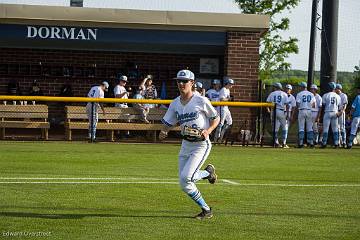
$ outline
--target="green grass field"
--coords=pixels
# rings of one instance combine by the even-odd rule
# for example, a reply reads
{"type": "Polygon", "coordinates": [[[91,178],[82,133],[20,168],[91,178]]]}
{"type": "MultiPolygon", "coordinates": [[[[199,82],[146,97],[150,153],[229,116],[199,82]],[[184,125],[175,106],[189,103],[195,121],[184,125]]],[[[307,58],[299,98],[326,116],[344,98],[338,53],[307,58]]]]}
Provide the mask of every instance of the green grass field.
{"type": "Polygon", "coordinates": [[[293,149],[249,148],[214,146],[207,162],[215,165],[220,178],[217,184],[211,185],[204,181],[198,186],[208,203],[214,209],[214,218],[203,221],[196,220],[191,217],[200,211],[198,207],[181,191],[177,182],[177,155],[180,145],[160,144],[128,144],[100,143],[96,144],[52,142],[0,142],[0,238],[5,239],[198,239],[360,239],[360,148],[350,150],[340,149],[293,149]],[[34,234],[41,232],[47,235],[30,237],[23,234],[34,234]],[[22,237],[9,235],[23,233],[22,237]]]}

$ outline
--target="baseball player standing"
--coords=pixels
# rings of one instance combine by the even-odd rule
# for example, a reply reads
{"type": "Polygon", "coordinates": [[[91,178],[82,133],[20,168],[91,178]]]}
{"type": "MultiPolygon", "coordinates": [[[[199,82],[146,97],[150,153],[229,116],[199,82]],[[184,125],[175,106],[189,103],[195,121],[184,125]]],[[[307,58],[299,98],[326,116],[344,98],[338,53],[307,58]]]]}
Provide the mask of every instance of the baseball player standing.
{"type": "Polygon", "coordinates": [[[340,141],[343,147],[346,147],[346,130],[345,126],[346,118],[345,118],[346,113],[345,113],[347,105],[348,105],[348,96],[344,93],[342,91],[342,85],[340,84],[336,84],[336,93],[340,96],[341,100],[339,110],[339,119],[340,137],[341,135],[340,141]]]}
{"type": "Polygon", "coordinates": [[[164,127],[162,131],[160,131],[159,138],[161,140],[165,138],[170,128],[179,123],[183,139],[179,156],[179,180],[182,190],[201,207],[202,211],[194,218],[201,219],[210,218],[213,216],[212,209],[206,203],[200,192],[194,183],[202,179],[207,179],[213,185],[217,179],[214,166],[210,164],[203,170],[199,170],[209,155],[211,148],[211,143],[209,139],[209,134],[215,129],[219,122],[219,118],[217,113],[208,99],[199,95],[195,95],[192,89],[195,77],[191,71],[187,70],[182,70],[178,72],[176,79],[180,95],[170,105],[165,115],[162,120],[164,127]]]}
{"type": "Polygon", "coordinates": [[[304,145],[304,134],[305,124],[306,122],[307,139],[307,143],[311,146],[309,147],[314,147],[313,140],[313,127],[312,110],[315,106],[315,101],[316,103],[315,97],[312,93],[307,90],[307,85],[305,82],[301,82],[299,86],[302,88],[302,91],[297,94],[296,99],[296,100],[298,111],[299,143],[298,147],[303,149],[304,145]]]}
{"type": "MultiPolygon", "coordinates": [[[[89,103],[91,102],[87,103],[86,110],[89,121],[89,130],[88,132],[89,142],[94,142],[96,139],[96,129],[98,121],[98,109],[101,108],[103,112],[104,116],[105,114],[105,110],[102,104],[100,103],[89,103]]],[[[108,90],[109,86],[108,82],[104,81],[105,82],[102,82],[100,86],[93,86],[88,93],[87,97],[92,98],[104,98],[104,91],[108,90]]]]}
{"type": "MultiPolygon", "coordinates": [[[[125,88],[126,84],[127,84],[128,80],[126,76],[122,76],[119,78],[119,82],[114,89],[114,94],[115,98],[128,99],[128,98],[130,94],[125,88]]],[[[116,103],[115,106],[118,107],[122,108],[126,108],[128,107],[127,103],[116,103]]]]}
{"type": "MultiPolygon", "coordinates": [[[[287,120],[288,116],[286,113],[288,107],[289,99],[288,101],[288,96],[283,90],[282,92],[282,87],[281,83],[276,83],[272,86],[274,87],[274,91],[270,93],[270,94],[267,99],[266,102],[271,102],[275,104],[276,104],[276,119],[272,119],[273,124],[275,124],[275,147],[279,147],[278,132],[281,125],[282,131],[282,147],[285,148],[289,148],[286,143],[287,140],[288,128],[287,120]]],[[[268,107],[268,111],[270,114],[270,110],[268,107]]],[[[272,118],[273,114],[271,114],[272,118]]]]}
{"type": "MultiPolygon", "coordinates": [[[[219,94],[221,81],[218,79],[214,79],[212,83],[213,87],[206,92],[206,96],[208,97],[210,101],[214,102],[218,102],[219,100],[219,94]]],[[[215,107],[215,109],[217,110],[219,117],[220,115],[220,106],[215,107]]]]}
{"type": "Polygon", "coordinates": [[[294,112],[296,105],[296,101],[295,97],[291,94],[293,89],[292,85],[288,84],[285,87],[285,92],[287,93],[288,97],[289,105],[288,103],[287,118],[287,124],[288,130],[290,127],[290,123],[294,120],[294,116],[295,110],[294,112]]]}
{"type": "Polygon", "coordinates": [[[358,86],[357,89],[357,95],[355,99],[352,104],[350,114],[351,112],[352,118],[351,129],[348,143],[347,148],[350,149],[352,148],[353,140],[355,139],[357,132],[358,127],[359,129],[360,123],[360,86],[358,86]]]}
{"type": "Polygon", "coordinates": [[[322,144],[321,148],[326,148],[327,144],[328,134],[330,124],[332,128],[334,142],[334,146],[337,147],[339,146],[339,128],[338,123],[339,109],[341,101],[340,97],[335,91],[336,85],[334,82],[330,82],[329,85],[331,91],[323,95],[322,99],[324,111],[323,122],[323,131],[322,144]]]}
{"type": "MultiPolygon", "coordinates": [[[[220,122],[217,128],[215,133],[214,142],[222,143],[223,139],[224,136],[227,130],[231,127],[232,123],[232,118],[231,113],[228,106],[220,106],[220,122]]],[[[224,81],[224,87],[220,90],[219,95],[219,100],[222,101],[231,101],[230,90],[234,84],[234,80],[227,77],[224,81]]]]}
{"type": "Polygon", "coordinates": [[[311,84],[310,90],[314,95],[316,100],[315,105],[312,109],[313,128],[314,136],[313,141],[314,139],[314,145],[318,144],[319,138],[319,123],[320,115],[322,107],[322,98],[317,92],[318,88],[317,85],[313,84],[312,86],[311,84]]]}

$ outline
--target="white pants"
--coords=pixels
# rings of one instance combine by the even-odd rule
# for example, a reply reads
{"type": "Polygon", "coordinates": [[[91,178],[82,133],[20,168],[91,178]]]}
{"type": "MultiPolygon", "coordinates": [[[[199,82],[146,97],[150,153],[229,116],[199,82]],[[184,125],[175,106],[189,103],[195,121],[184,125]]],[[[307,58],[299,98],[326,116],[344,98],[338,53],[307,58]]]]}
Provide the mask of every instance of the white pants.
{"type": "Polygon", "coordinates": [[[223,126],[226,121],[227,126],[228,125],[232,125],[232,118],[231,113],[228,107],[226,106],[221,106],[220,111],[220,126],[223,126]]]}
{"type": "Polygon", "coordinates": [[[201,166],[203,165],[209,154],[212,146],[210,140],[208,140],[197,142],[190,142],[183,139],[181,149],[179,155],[179,182],[182,189],[185,193],[189,194],[198,191],[195,182],[202,179],[204,177],[208,176],[208,172],[204,170],[200,170],[201,166]]]}
{"type": "Polygon", "coordinates": [[[86,108],[86,110],[89,122],[89,133],[88,131],[89,138],[91,138],[91,134],[93,134],[93,139],[97,138],[96,137],[96,129],[98,121],[98,111],[99,105],[98,103],[94,103],[94,107],[92,110],[92,103],[87,103],[86,108]],[[92,121],[93,119],[93,123],[92,121]]]}
{"type": "Polygon", "coordinates": [[[315,121],[317,121],[318,113],[319,112],[316,112],[312,111],[313,128],[314,133],[319,133],[319,129],[318,122],[315,121]]]}
{"type": "Polygon", "coordinates": [[[304,110],[299,110],[298,118],[299,132],[304,132],[305,126],[305,122],[306,124],[306,131],[308,132],[313,131],[313,121],[312,114],[311,110],[303,109],[304,110]]]}
{"type": "Polygon", "coordinates": [[[360,117],[357,117],[353,118],[351,125],[351,135],[355,135],[356,137],[357,131],[357,130],[360,126],[360,117]]]}
{"type": "MultiPolygon", "coordinates": [[[[276,113],[275,126],[275,131],[278,132],[281,125],[281,129],[287,131],[288,129],[288,124],[286,118],[286,112],[282,111],[284,110],[276,109],[276,113]]],[[[271,118],[273,118],[273,113],[271,113],[271,118]]]]}
{"type": "Polygon", "coordinates": [[[338,123],[338,117],[336,116],[336,112],[325,112],[323,119],[323,133],[328,133],[330,125],[331,123],[332,132],[338,132],[339,128],[338,123]]]}

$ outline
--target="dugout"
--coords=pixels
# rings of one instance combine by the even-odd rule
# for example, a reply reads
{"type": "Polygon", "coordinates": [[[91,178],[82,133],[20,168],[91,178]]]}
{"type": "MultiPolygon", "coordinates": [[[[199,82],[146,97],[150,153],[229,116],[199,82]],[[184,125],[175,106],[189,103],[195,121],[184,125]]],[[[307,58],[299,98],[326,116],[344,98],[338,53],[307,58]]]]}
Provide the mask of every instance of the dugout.
{"type": "MultiPolygon", "coordinates": [[[[36,79],[45,96],[58,96],[63,84],[71,84],[74,96],[86,96],[91,85],[99,83],[103,80],[108,80],[113,87],[116,83],[116,77],[119,73],[129,75],[130,85],[138,85],[144,74],[153,74],[159,93],[165,84],[168,99],[176,96],[176,85],[172,79],[179,69],[188,68],[193,71],[198,79],[208,86],[211,79],[229,76],[235,80],[235,85],[232,91],[235,101],[258,101],[258,90],[259,38],[269,27],[269,17],[261,15],[168,11],[153,11],[117,9],[84,8],[6,4],[0,4],[0,95],[6,95],[9,82],[13,81],[18,83],[23,95],[27,95],[31,85],[36,79]]],[[[233,117],[236,125],[238,119],[254,119],[256,111],[247,109],[233,109],[233,117]]],[[[61,112],[60,105],[50,104],[50,119],[54,121],[61,112]]]]}

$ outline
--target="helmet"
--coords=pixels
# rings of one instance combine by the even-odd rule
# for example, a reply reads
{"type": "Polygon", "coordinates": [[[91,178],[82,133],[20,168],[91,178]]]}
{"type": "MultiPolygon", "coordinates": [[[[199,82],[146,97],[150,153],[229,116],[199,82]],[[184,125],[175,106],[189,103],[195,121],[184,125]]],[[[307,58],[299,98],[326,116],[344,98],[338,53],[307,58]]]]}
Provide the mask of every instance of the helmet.
{"type": "Polygon", "coordinates": [[[203,88],[203,84],[200,82],[196,82],[195,85],[197,88],[203,88]]]}
{"type": "Polygon", "coordinates": [[[194,80],[195,78],[195,77],[194,73],[189,70],[181,70],[177,73],[177,77],[173,79],[180,80],[194,80]]]}
{"type": "Polygon", "coordinates": [[[106,91],[109,87],[109,85],[107,81],[103,81],[102,84],[105,88],[106,91]]]}
{"type": "Polygon", "coordinates": [[[282,84],[277,82],[278,83],[274,83],[273,85],[275,88],[282,89],[282,84]]]}
{"type": "Polygon", "coordinates": [[[119,77],[119,80],[122,81],[128,82],[128,80],[127,76],[123,75],[119,77]]]}
{"type": "Polygon", "coordinates": [[[338,83],[337,85],[336,83],[336,89],[338,89],[342,90],[342,85],[338,83]]]}
{"type": "Polygon", "coordinates": [[[301,87],[307,88],[305,87],[307,87],[307,83],[306,82],[302,82],[298,85],[301,87]]]}
{"type": "Polygon", "coordinates": [[[229,78],[228,78],[224,80],[224,83],[225,85],[230,84],[234,84],[234,80],[229,78]]]}
{"type": "Polygon", "coordinates": [[[284,87],[287,89],[293,90],[291,89],[293,89],[292,85],[288,84],[284,87]]]}
{"type": "Polygon", "coordinates": [[[336,84],[334,82],[330,82],[329,85],[330,89],[333,90],[336,88],[336,84]]]}
{"type": "Polygon", "coordinates": [[[222,82],[218,79],[214,79],[212,83],[215,84],[220,84],[222,82]]]}
{"type": "Polygon", "coordinates": [[[310,88],[311,89],[319,90],[318,89],[318,88],[316,84],[312,84],[310,88]]]}

